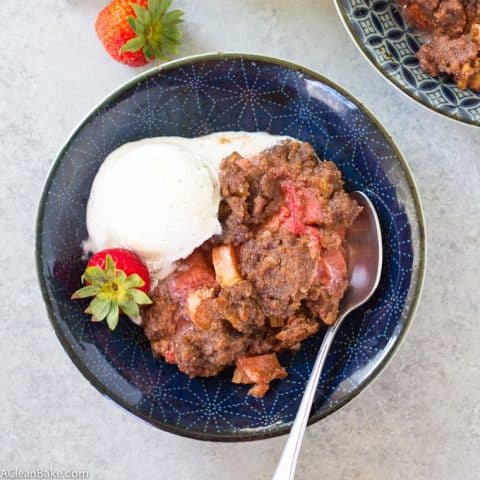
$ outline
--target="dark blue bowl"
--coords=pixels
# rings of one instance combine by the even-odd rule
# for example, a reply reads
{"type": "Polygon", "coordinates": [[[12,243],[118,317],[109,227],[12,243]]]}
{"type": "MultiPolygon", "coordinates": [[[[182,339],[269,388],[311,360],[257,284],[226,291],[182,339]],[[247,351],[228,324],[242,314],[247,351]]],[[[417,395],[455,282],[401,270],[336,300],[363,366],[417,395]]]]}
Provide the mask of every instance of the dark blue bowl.
{"type": "Polygon", "coordinates": [[[425,73],[420,67],[416,54],[423,42],[422,37],[407,24],[393,0],[334,0],[338,13],[352,39],[360,51],[378,72],[407,96],[429,109],[455,120],[480,127],[480,93],[469,90],[460,90],[452,79],[446,76],[435,78],[425,73]]]}
{"type": "Polygon", "coordinates": [[[125,143],[147,137],[166,135],[196,136],[220,130],[262,130],[296,137],[311,143],[322,158],[335,161],[345,176],[347,189],[364,191],[375,204],[381,219],[385,255],[381,284],[373,298],[344,322],[330,353],[318,389],[312,412],[311,423],[321,419],[344,405],[368,385],[382,370],[401,342],[414,315],[423,280],[425,260],[425,242],[423,217],[417,191],[405,160],[377,120],[355,99],[319,74],[283,61],[256,56],[235,54],[209,54],[175,61],[140,75],[120,88],[100,104],[81,124],[62,149],[50,172],[41,200],[38,214],[36,256],[41,289],[55,332],[72,361],[96,388],[132,413],[154,425],[175,433],[199,439],[233,441],[259,439],[287,433],[293,419],[323,333],[306,340],[298,354],[282,354],[281,361],[290,374],[286,380],[274,383],[270,392],[261,400],[246,395],[248,387],[231,384],[231,370],[216,377],[190,379],[173,366],[154,358],[140,328],[125,319],[112,334],[105,325],[89,322],[79,302],[71,302],[70,295],[79,285],[79,278],[85,265],[80,244],[87,236],[85,221],[86,203],[95,173],[108,153],[125,143]]]}

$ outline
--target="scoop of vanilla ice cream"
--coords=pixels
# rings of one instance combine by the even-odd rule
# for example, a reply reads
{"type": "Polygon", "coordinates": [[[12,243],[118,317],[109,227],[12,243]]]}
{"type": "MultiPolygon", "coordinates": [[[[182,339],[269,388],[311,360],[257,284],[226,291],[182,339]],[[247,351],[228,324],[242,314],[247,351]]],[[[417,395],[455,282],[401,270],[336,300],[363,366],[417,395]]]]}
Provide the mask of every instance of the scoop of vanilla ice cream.
{"type": "Polygon", "coordinates": [[[110,154],[102,165],[94,180],[87,208],[87,227],[90,238],[90,247],[95,251],[113,247],[129,248],[145,259],[150,270],[164,276],[171,272],[173,262],[190,254],[194,248],[213,235],[221,233],[221,227],[217,215],[220,198],[216,171],[211,166],[189,149],[180,145],[146,140],[124,145],[110,154]]]}
{"type": "Polygon", "coordinates": [[[218,171],[221,160],[234,151],[246,156],[255,154],[285,138],[264,133],[234,132],[219,132],[207,136],[190,139],[181,137],[164,137],[152,138],[126,144],[111,153],[101,166],[94,180],[87,207],[87,227],[89,235],[85,248],[94,252],[108,248],[119,247],[135,251],[146,263],[152,278],[152,286],[173,271],[175,261],[185,257],[213,235],[221,233],[221,226],[217,217],[220,198],[218,179],[218,171]]]}

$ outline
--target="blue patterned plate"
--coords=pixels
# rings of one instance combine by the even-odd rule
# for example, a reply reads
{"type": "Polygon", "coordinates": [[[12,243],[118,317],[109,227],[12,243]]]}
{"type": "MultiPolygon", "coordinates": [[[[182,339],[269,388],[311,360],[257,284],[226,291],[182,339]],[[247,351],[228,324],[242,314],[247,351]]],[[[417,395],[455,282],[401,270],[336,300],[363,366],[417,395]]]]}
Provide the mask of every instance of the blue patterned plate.
{"type": "Polygon", "coordinates": [[[402,17],[393,0],[334,0],[337,10],[346,28],[357,47],[376,69],[380,73],[395,86],[412,99],[417,101],[424,106],[448,117],[468,124],[480,126],[480,94],[469,90],[460,90],[449,77],[433,78],[421,70],[416,54],[422,42],[421,36],[411,29],[402,17]]]}
{"type": "Polygon", "coordinates": [[[364,107],[347,93],[317,73],[276,59],[240,54],[211,54],[174,61],[140,75],[113,93],[88,115],[63,147],[50,172],[41,200],[38,217],[36,255],[40,284],[54,330],[72,361],[96,388],[132,413],[154,425],[172,432],[199,439],[236,441],[269,437],[286,433],[295,414],[322,335],[309,338],[298,353],[281,355],[281,361],[290,374],[286,380],[274,383],[270,392],[262,400],[247,396],[248,387],[230,383],[231,370],[216,377],[190,379],[173,366],[154,358],[140,328],[125,319],[112,334],[105,324],[89,322],[79,302],[70,302],[70,295],[79,285],[79,277],[86,263],[82,260],[81,242],[86,238],[85,211],[90,188],[97,169],[109,152],[125,143],[146,137],[166,135],[196,136],[222,130],[268,131],[277,134],[290,135],[311,143],[321,157],[335,161],[345,176],[347,188],[362,190],[372,199],[380,215],[384,238],[385,260],[381,285],[372,300],[344,322],[328,358],[313,408],[311,422],[317,421],[344,405],[368,385],[382,370],[401,342],[414,315],[424,275],[425,247],[423,217],[417,192],[407,164],[382,126],[364,107]]]}

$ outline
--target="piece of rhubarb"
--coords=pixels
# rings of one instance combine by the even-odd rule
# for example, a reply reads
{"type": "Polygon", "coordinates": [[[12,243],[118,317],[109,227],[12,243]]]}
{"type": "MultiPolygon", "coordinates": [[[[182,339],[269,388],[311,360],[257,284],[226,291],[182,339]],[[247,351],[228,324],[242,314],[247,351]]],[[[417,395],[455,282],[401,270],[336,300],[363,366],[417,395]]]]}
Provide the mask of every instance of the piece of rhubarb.
{"type": "Polygon", "coordinates": [[[214,247],[212,251],[212,260],[215,272],[217,282],[223,287],[231,287],[242,280],[238,267],[235,251],[232,245],[221,245],[223,246],[214,247]]]}

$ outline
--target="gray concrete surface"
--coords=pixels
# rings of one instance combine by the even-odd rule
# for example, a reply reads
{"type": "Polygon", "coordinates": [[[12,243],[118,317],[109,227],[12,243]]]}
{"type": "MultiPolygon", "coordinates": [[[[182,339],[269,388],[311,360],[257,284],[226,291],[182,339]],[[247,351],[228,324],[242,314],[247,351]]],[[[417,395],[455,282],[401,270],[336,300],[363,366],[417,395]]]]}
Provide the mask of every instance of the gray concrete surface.
{"type": "MultiPolygon", "coordinates": [[[[393,89],[364,61],[345,32],[330,0],[179,0],[175,3],[186,10],[186,38],[181,53],[190,54],[221,49],[256,52],[284,57],[317,70],[343,85],[375,112],[399,144],[412,168],[423,197],[429,236],[429,256],[426,286],[417,318],[401,350],[379,380],[341,411],[308,429],[298,469],[298,479],[480,479],[480,317],[479,312],[480,170],[480,130],[457,124],[428,112],[393,89]]],[[[162,479],[257,480],[270,478],[285,438],[242,444],[201,443],[158,431],[119,409],[93,389],[70,362],[50,328],[37,287],[33,263],[33,225],[43,180],[59,146],[85,113],[115,87],[138,72],[108,60],[96,38],[92,26],[97,12],[106,4],[105,0],[1,0],[0,57],[0,229],[1,233],[0,364],[0,468],[45,468],[89,470],[91,479],[162,479]]]]}

